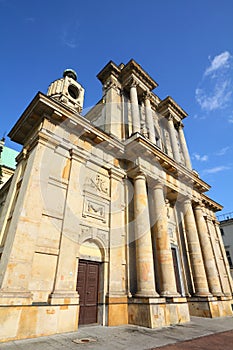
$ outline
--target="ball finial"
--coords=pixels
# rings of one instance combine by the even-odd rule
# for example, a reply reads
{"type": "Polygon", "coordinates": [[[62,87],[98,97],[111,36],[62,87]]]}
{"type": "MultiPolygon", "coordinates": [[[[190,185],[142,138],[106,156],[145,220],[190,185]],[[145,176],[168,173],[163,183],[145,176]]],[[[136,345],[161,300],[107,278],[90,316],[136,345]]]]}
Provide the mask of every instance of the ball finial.
{"type": "Polygon", "coordinates": [[[75,80],[76,82],[77,80],[77,75],[75,71],[71,69],[66,69],[63,73],[63,77],[66,77],[67,76],[75,80]]]}

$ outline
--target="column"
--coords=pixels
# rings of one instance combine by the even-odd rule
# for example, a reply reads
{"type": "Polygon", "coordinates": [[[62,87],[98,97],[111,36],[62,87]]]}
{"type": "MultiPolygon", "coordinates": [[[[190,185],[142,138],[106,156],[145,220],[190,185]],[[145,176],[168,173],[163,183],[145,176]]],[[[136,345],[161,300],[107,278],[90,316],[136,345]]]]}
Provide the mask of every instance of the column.
{"type": "Polygon", "coordinates": [[[209,234],[203,214],[201,204],[198,204],[198,205],[194,207],[194,211],[199,238],[202,251],[205,269],[209,287],[211,293],[215,296],[220,296],[222,295],[221,286],[219,281],[217,268],[215,263],[214,256],[209,234]]]}
{"type": "Polygon", "coordinates": [[[134,178],[134,215],[135,229],[136,251],[136,264],[137,272],[136,270],[137,280],[137,291],[136,296],[149,297],[154,297],[158,296],[155,289],[154,269],[152,245],[150,225],[149,211],[147,194],[146,181],[145,175],[141,172],[138,172],[134,178]]]}
{"type": "Polygon", "coordinates": [[[167,222],[167,210],[164,196],[163,185],[162,183],[157,182],[153,188],[154,208],[154,217],[152,218],[154,226],[153,229],[153,233],[157,258],[160,278],[160,295],[170,297],[174,296],[178,296],[175,277],[174,267],[171,248],[167,222]]]}
{"type": "Polygon", "coordinates": [[[144,94],[145,104],[146,117],[146,121],[147,127],[149,131],[149,138],[151,142],[155,143],[155,135],[154,124],[151,107],[150,100],[150,93],[148,92],[144,94]]]}
{"type": "Polygon", "coordinates": [[[190,159],[189,152],[187,146],[186,140],[184,135],[183,128],[184,127],[182,123],[179,123],[178,131],[180,140],[181,146],[183,153],[185,161],[185,164],[188,169],[192,170],[192,167],[190,159]]]}
{"type": "Polygon", "coordinates": [[[211,296],[210,292],[209,292],[207,280],[203,260],[199,240],[196,225],[193,211],[190,198],[185,198],[183,206],[184,212],[184,218],[186,235],[191,266],[194,285],[195,291],[195,296],[211,296]]]}
{"type": "Polygon", "coordinates": [[[168,118],[168,128],[170,136],[172,149],[173,153],[173,156],[176,161],[179,162],[181,161],[180,156],[179,148],[178,145],[177,140],[176,133],[173,121],[173,117],[170,115],[168,118]]]}
{"type": "Polygon", "coordinates": [[[226,252],[224,246],[220,230],[219,226],[220,224],[216,219],[212,221],[215,228],[216,234],[219,240],[220,249],[222,254],[223,258],[225,264],[224,264],[226,269],[227,277],[230,287],[232,293],[233,295],[233,282],[232,278],[228,261],[226,256],[226,252]]]}
{"type": "Polygon", "coordinates": [[[133,81],[131,86],[130,87],[130,98],[131,102],[132,118],[132,127],[133,133],[139,132],[140,134],[140,120],[138,103],[137,88],[137,83],[134,81],[133,81]]]}
{"type": "Polygon", "coordinates": [[[224,253],[221,251],[220,238],[216,229],[213,222],[212,218],[208,216],[207,218],[207,222],[208,228],[212,237],[213,243],[214,248],[215,246],[215,252],[219,270],[219,277],[221,281],[222,285],[223,292],[225,296],[229,296],[232,294],[225,266],[224,259],[224,253]]]}

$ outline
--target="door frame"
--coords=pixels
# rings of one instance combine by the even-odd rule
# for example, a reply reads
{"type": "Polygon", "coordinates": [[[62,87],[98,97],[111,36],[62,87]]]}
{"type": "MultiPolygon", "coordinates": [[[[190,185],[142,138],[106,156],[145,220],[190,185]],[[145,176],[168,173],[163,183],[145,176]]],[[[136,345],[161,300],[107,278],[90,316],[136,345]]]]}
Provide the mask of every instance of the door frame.
{"type": "MultiPolygon", "coordinates": [[[[99,311],[100,299],[99,301],[100,293],[100,280],[101,270],[101,265],[102,265],[100,261],[96,261],[87,259],[84,259],[80,258],[78,264],[77,278],[76,289],[78,293],[78,281],[79,267],[79,263],[85,263],[86,265],[90,264],[99,266],[98,267],[97,286],[96,306],[97,310],[96,311],[96,322],[90,323],[84,323],[80,325],[96,324],[99,324],[100,322],[99,315],[99,311]]],[[[80,307],[79,312],[79,325],[80,323],[80,319],[81,309],[80,300],[79,302],[80,307]]],[[[86,296],[87,288],[87,284],[85,287],[85,294],[86,296]]]]}

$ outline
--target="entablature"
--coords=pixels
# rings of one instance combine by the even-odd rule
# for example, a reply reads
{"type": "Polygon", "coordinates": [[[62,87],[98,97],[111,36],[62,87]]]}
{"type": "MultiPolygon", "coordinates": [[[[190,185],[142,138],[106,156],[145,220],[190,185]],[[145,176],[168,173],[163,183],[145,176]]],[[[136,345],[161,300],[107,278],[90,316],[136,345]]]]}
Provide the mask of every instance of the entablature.
{"type": "Polygon", "coordinates": [[[218,203],[210,198],[210,197],[205,194],[202,193],[201,198],[204,205],[212,211],[216,212],[222,210],[223,208],[223,206],[218,203]]]}
{"type": "Polygon", "coordinates": [[[166,118],[172,116],[175,122],[179,122],[186,117],[187,117],[188,114],[169,96],[168,95],[165,99],[160,102],[157,108],[157,112],[161,114],[166,118]]]}
{"type": "MultiPolygon", "coordinates": [[[[58,102],[53,100],[42,93],[38,93],[32,101],[8,135],[12,140],[22,145],[28,143],[33,129],[38,129],[38,127],[44,119],[48,119],[60,126],[63,123],[66,130],[75,134],[79,137],[85,138],[89,140],[94,144],[99,144],[104,143],[104,147],[115,155],[124,153],[124,145],[114,137],[108,135],[102,130],[90,123],[91,122],[77,113],[75,113],[68,108],[58,102]]],[[[52,134],[50,136],[51,139],[52,134]]]]}
{"type": "Polygon", "coordinates": [[[178,178],[183,182],[187,184],[199,192],[205,192],[209,190],[210,186],[202,180],[194,173],[175,161],[161,150],[159,147],[153,144],[147,139],[137,133],[132,136],[124,142],[125,146],[125,154],[127,158],[131,161],[135,162],[138,157],[144,157],[148,159],[153,162],[158,162],[165,172],[172,174],[173,177],[178,178]]]}

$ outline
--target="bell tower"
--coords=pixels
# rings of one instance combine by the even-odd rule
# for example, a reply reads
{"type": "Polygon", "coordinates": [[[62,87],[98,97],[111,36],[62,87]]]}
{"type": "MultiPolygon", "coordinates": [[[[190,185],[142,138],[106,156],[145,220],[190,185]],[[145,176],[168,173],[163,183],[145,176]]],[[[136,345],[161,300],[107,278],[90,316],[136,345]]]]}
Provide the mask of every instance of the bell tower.
{"type": "Polygon", "coordinates": [[[83,108],[84,94],[84,89],[77,81],[77,75],[75,71],[71,69],[66,69],[63,73],[63,78],[56,80],[52,82],[48,89],[47,95],[57,100],[71,108],[75,110],[76,112],[81,113],[83,108]]]}

